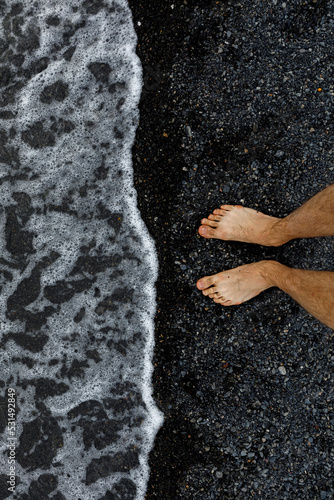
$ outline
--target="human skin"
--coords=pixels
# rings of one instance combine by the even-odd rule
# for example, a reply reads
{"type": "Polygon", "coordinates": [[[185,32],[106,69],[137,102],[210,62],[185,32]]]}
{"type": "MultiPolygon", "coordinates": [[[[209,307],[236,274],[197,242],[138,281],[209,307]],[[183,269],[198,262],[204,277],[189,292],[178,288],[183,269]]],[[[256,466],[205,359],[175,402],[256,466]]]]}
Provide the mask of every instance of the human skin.
{"type": "MultiPolygon", "coordinates": [[[[313,271],[290,268],[274,261],[261,261],[251,264],[244,265],[228,271],[223,271],[212,276],[206,276],[197,281],[197,286],[203,294],[212,298],[215,302],[225,306],[238,305],[252,298],[268,288],[275,286],[287,293],[307,311],[328,326],[334,329],[334,272],[326,271],[313,271]]],[[[260,244],[268,246],[278,246],[296,238],[327,236],[334,236],[334,183],[309,200],[288,216],[282,219],[268,216],[254,210],[238,206],[224,205],[214,211],[207,219],[203,219],[198,232],[205,238],[216,238],[224,240],[233,240],[260,244]]]]}

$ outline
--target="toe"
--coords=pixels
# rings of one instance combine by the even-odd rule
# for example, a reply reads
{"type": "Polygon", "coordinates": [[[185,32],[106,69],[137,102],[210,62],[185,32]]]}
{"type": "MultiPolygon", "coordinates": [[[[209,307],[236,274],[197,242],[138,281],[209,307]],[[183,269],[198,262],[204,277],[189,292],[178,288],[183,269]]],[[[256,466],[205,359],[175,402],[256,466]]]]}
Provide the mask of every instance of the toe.
{"type": "Polygon", "coordinates": [[[207,234],[209,230],[207,226],[205,226],[201,225],[198,230],[199,234],[204,237],[206,237],[207,234]]]}
{"type": "Polygon", "coordinates": [[[214,302],[221,305],[230,305],[231,301],[224,298],[219,298],[215,297],[214,299],[213,297],[214,302]]]}
{"type": "Polygon", "coordinates": [[[231,305],[232,303],[232,301],[227,299],[223,297],[217,297],[217,295],[216,294],[214,299],[213,297],[214,302],[215,302],[221,305],[231,305]]]}
{"type": "Polygon", "coordinates": [[[232,205],[221,205],[220,209],[227,211],[229,211],[233,209],[235,207],[232,205]]]}
{"type": "Polygon", "coordinates": [[[219,209],[215,209],[213,212],[214,215],[219,216],[224,216],[226,214],[226,210],[219,209]]]}
{"type": "Polygon", "coordinates": [[[211,216],[210,215],[208,219],[202,219],[201,222],[202,225],[206,225],[212,227],[216,227],[218,221],[217,221],[214,219],[210,219],[211,216]]]}
{"type": "MultiPolygon", "coordinates": [[[[214,238],[215,236],[215,229],[207,225],[201,225],[198,231],[200,235],[206,238],[214,238]]],[[[211,221],[210,222],[211,224],[211,221]]]]}
{"type": "Polygon", "coordinates": [[[218,215],[210,214],[208,217],[208,218],[212,223],[212,221],[219,222],[220,218],[218,215]]]}
{"type": "Polygon", "coordinates": [[[213,277],[209,276],[206,276],[202,278],[196,283],[197,288],[201,290],[204,290],[210,287],[213,283],[213,277]]]}

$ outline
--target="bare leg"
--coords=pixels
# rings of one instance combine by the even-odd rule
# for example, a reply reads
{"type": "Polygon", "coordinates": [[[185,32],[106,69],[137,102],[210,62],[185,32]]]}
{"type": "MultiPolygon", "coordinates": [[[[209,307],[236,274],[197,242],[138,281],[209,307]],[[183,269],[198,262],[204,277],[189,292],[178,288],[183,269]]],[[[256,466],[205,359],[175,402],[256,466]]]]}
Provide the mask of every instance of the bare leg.
{"type": "Polygon", "coordinates": [[[268,288],[275,286],[287,293],[307,311],[329,327],[334,329],[334,272],[320,271],[311,271],[296,269],[292,269],[274,261],[262,261],[255,263],[241,266],[230,271],[225,271],[212,276],[202,278],[197,282],[197,286],[203,293],[211,298],[216,302],[224,306],[237,305],[248,300],[268,288]]]}
{"type": "Polygon", "coordinates": [[[269,216],[255,210],[240,206],[224,205],[214,211],[207,219],[203,219],[199,228],[199,234],[206,238],[214,238],[260,244],[266,246],[278,246],[296,238],[327,236],[334,236],[334,183],[309,200],[288,216],[282,219],[269,216]]]}
{"type": "Polygon", "coordinates": [[[277,224],[276,229],[284,233],[284,238],[292,239],[297,238],[302,238],[328,236],[334,236],[334,183],[314,196],[293,212],[288,216],[283,219],[277,224]]]}

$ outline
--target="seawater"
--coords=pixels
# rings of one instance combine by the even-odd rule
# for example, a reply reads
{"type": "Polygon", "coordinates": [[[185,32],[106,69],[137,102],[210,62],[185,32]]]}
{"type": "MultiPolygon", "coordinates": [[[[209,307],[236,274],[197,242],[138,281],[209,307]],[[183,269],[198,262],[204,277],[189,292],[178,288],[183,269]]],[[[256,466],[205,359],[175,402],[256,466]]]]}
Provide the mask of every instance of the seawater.
{"type": "Polygon", "coordinates": [[[6,496],[10,474],[15,483],[13,497],[23,499],[143,499],[149,474],[148,455],[163,418],[152,398],[151,382],[155,303],[154,285],[158,270],[155,248],[138,210],[132,170],[131,151],[139,118],[138,106],[142,85],[142,69],[135,50],[137,40],[130,10],[125,0],[55,0],[21,1],[1,0],[0,5],[0,202],[1,206],[0,231],[0,324],[1,330],[0,397],[0,499],[6,496]],[[8,397],[15,393],[15,414],[10,413],[13,424],[8,427],[8,397]],[[14,469],[9,468],[9,455],[14,459],[14,469]],[[14,452],[10,454],[9,443],[15,442],[14,452]]]}

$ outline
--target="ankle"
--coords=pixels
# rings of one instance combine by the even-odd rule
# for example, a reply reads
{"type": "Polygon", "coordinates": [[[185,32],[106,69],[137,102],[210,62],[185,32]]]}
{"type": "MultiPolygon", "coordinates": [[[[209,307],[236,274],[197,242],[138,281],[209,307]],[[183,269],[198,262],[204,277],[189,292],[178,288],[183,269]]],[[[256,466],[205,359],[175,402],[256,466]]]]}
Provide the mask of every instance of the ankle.
{"type": "Polygon", "coordinates": [[[277,247],[282,245],[286,243],[292,239],[288,232],[286,217],[282,219],[276,219],[273,223],[270,229],[270,234],[271,246],[273,246],[277,247]]]}
{"type": "Polygon", "coordinates": [[[278,278],[283,271],[286,267],[276,261],[269,260],[258,261],[260,274],[267,284],[267,288],[279,286],[279,280],[278,278]]]}

